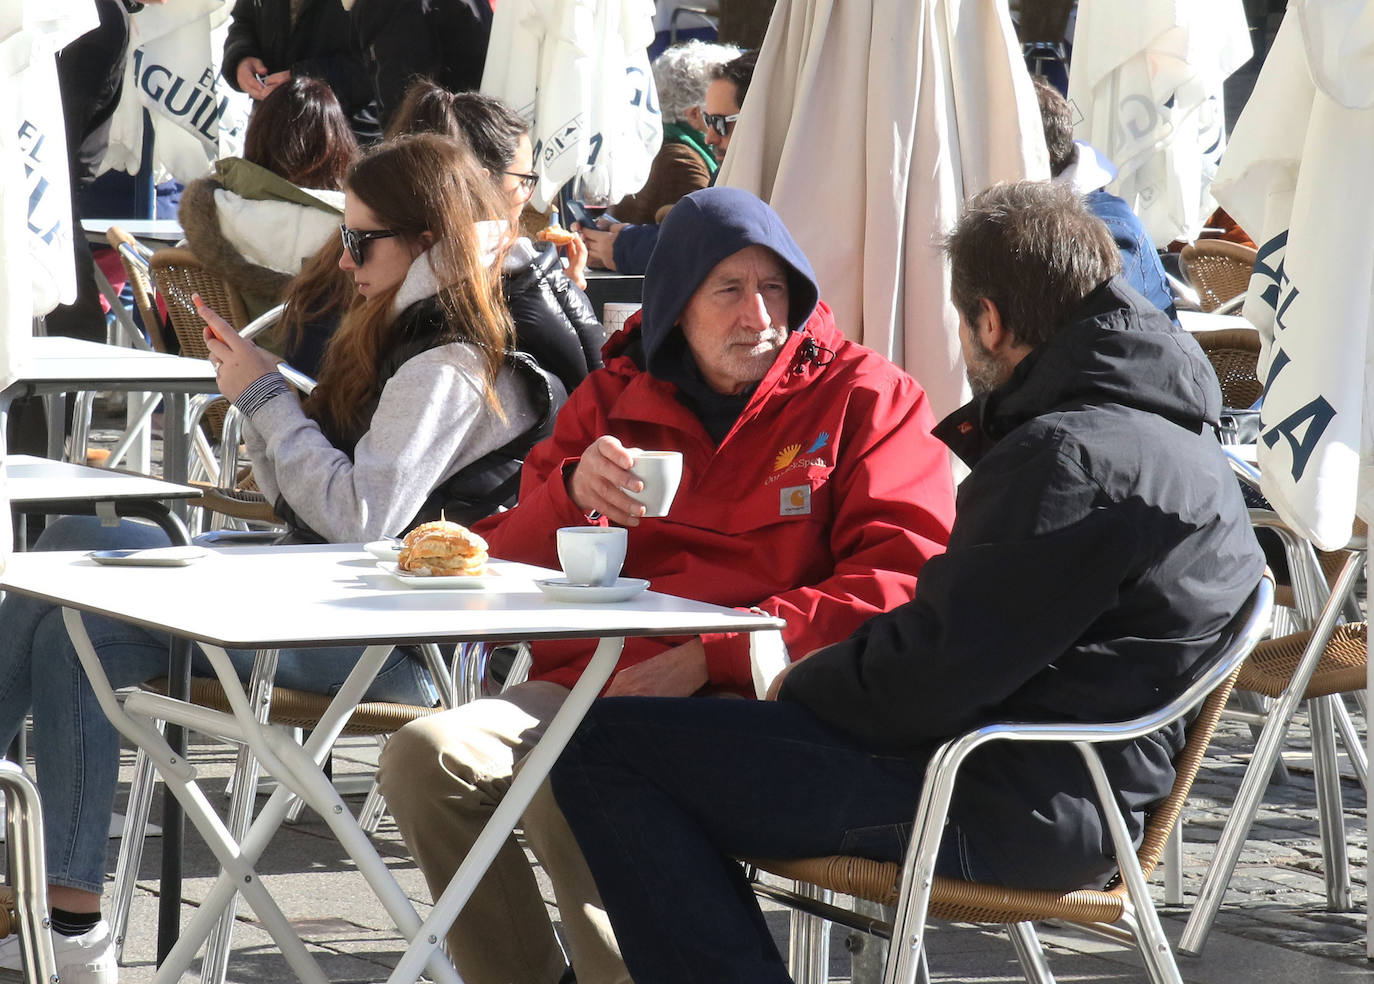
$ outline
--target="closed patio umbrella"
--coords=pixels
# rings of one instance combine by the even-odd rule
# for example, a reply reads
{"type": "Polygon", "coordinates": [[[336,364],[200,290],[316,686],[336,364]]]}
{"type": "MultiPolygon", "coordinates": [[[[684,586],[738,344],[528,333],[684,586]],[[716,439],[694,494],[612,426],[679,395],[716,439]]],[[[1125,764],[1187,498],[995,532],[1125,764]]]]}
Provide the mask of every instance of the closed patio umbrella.
{"type": "MultiPolygon", "coordinates": [[[[62,46],[99,25],[95,7],[86,0],[11,0],[0,6],[0,390],[15,382],[34,319],[75,298],[76,290],[65,130],[57,81],[55,54],[62,46]]],[[[0,572],[13,545],[8,502],[4,489],[5,433],[0,427],[0,541],[0,572]]]]}
{"type": "Polygon", "coordinates": [[[224,41],[232,6],[231,0],[174,0],[165,4],[145,6],[131,21],[130,49],[121,101],[112,118],[109,149],[101,167],[137,173],[141,165],[145,108],[153,122],[155,163],[160,173],[185,183],[205,175],[214,160],[241,153],[252,98],[233,89],[220,75],[224,41]]]}
{"type": "Polygon", "coordinates": [[[938,415],[954,410],[967,396],[957,335],[958,318],[948,298],[948,276],[938,241],[952,226],[965,199],[995,182],[1049,176],[1037,105],[1003,0],[778,0],[718,183],[750,190],[772,204],[810,259],[844,334],[901,364],[923,384],[938,415]]]}
{"type": "Polygon", "coordinates": [[[1218,199],[1258,243],[1258,257],[1242,313],[1259,329],[1262,341],[1259,375],[1266,382],[1258,451],[1265,495],[1285,520],[1323,549],[1334,549],[1347,543],[1358,504],[1360,515],[1374,519],[1368,465],[1361,477],[1361,450],[1368,459],[1367,368],[1374,267],[1374,238],[1369,229],[1374,200],[1368,172],[1374,153],[1374,13],[1366,4],[1293,1],[1234,133],[1213,189],[1218,199]]]}
{"type": "Polygon", "coordinates": [[[641,189],[662,139],[661,115],[646,52],[654,37],[652,0],[502,0],[496,5],[481,90],[503,101],[531,123],[535,170],[540,176],[531,201],[536,208],[544,211],[562,186],[580,173],[594,173],[612,202],[641,189]]]}
{"type": "Polygon", "coordinates": [[[1252,52],[1242,0],[1079,0],[1067,97],[1081,114],[1074,135],[1102,151],[1118,167],[1118,177],[1107,189],[1130,204],[1157,245],[1196,237],[1214,206],[1208,190],[1225,146],[1222,82],[1249,59],[1252,52]]]}

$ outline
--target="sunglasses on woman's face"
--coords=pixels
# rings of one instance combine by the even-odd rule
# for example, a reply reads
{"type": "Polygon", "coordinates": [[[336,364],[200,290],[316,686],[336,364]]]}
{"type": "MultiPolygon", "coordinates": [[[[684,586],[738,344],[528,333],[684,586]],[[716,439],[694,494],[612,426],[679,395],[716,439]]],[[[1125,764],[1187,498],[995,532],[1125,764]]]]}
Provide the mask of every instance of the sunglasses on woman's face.
{"type": "Polygon", "coordinates": [[[730,114],[712,114],[703,112],[703,117],[708,129],[713,131],[722,138],[729,136],[728,127],[740,118],[740,113],[730,114]]]}
{"type": "Polygon", "coordinates": [[[372,230],[368,231],[351,229],[341,223],[340,230],[342,242],[355,265],[360,266],[365,265],[366,259],[364,247],[367,242],[374,240],[394,237],[398,234],[393,230],[372,230]]]}

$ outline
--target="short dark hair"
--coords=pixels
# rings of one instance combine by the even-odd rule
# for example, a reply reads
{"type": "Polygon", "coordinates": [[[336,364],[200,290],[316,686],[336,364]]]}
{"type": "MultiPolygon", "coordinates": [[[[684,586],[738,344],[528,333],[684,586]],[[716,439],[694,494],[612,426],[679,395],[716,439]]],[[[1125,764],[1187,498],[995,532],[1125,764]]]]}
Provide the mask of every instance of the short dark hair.
{"type": "Polygon", "coordinates": [[[1032,77],[1039,106],[1045,140],[1049,154],[1051,175],[1057,177],[1074,161],[1076,154],[1073,132],[1073,116],[1072,107],[1060,92],[1042,74],[1032,77]]]}
{"type": "Polygon", "coordinates": [[[1035,348],[1048,340],[1092,291],[1121,270],[1119,251],[1105,224],[1088,210],[1082,198],[1069,187],[1045,181],[1022,181],[995,185],[971,198],[943,245],[951,266],[951,293],[954,306],[972,323],[977,317],[980,299],[988,299],[997,308],[1006,328],[1018,342],[1035,348]]]}
{"type": "Polygon", "coordinates": [[[254,108],[245,135],[243,158],[269,170],[302,188],[339,190],[349,168],[358,155],[358,147],[347,118],[331,88],[324,82],[308,76],[298,75],[277,86],[254,108]]]}
{"type": "Polygon", "coordinates": [[[743,52],[737,57],[712,69],[711,80],[725,80],[734,84],[736,95],[736,103],[742,107],[755,69],[758,53],[757,48],[743,52]]]}

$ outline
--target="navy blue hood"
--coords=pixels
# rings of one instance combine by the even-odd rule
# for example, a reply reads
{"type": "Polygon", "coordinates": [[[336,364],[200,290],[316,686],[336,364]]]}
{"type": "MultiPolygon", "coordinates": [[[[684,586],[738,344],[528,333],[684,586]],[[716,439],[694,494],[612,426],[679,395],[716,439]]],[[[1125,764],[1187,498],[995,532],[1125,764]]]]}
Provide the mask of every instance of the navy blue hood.
{"type": "Polygon", "coordinates": [[[684,197],[670,210],[660,228],[658,240],[649,261],[644,280],[641,331],[645,368],[656,377],[675,381],[681,377],[686,342],[677,326],[678,317],[694,292],[717,263],[747,247],[761,244],[774,252],[788,269],[790,297],[789,326],[794,331],[806,323],[816,306],[820,295],[810,264],[772,208],[749,192],[732,188],[706,188],[684,197]]]}

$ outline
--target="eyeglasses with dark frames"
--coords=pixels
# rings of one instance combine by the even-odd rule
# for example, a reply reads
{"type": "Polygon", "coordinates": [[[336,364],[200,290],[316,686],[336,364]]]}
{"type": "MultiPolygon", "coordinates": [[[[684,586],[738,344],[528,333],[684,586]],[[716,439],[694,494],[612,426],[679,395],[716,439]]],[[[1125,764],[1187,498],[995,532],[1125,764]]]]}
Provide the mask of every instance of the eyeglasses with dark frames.
{"type": "Polygon", "coordinates": [[[506,170],[504,174],[518,178],[520,187],[525,192],[532,192],[540,177],[537,173],[531,172],[521,172],[506,170]]]}
{"type": "Polygon", "coordinates": [[[719,136],[723,138],[729,135],[729,126],[739,119],[741,113],[727,114],[712,114],[703,112],[703,117],[708,129],[712,130],[719,136]]]}
{"type": "Polygon", "coordinates": [[[365,244],[369,241],[394,237],[399,234],[393,230],[362,230],[352,229],[341,223],[340,230],[342,242],[354,263],[359,267],[366,263],[365,244]]]}

